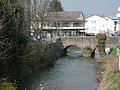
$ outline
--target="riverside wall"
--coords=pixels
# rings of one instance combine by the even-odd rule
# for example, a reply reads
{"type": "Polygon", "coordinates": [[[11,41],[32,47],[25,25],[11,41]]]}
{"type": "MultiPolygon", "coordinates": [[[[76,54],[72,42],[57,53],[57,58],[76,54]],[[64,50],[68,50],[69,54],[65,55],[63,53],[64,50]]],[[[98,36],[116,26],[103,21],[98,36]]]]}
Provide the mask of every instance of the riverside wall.
{"type": "Polygon", "coordinates": [[[39,43],[39,42],[35,44],[34,42],[29,49],[31,50],[27,52],[29,54],[25,57],[28,59],[23,60],[22,65],[21,71],[19,72],[21,72],[19,76],[19,78],[21,85],[19,85],[18,86],[20,89],[17,90],[22,90],[21,88],[24,88],[21,86],[22,84],[26,83],[26,81],[30,79],[31,77],[32,79],[32,76],[36,75],[37,72],[41,72],[42,71],[46,68],[49,67],[54,66],[55,59],[56,61],[57,59],[58,58],[64,55],[64,51],[63,53],[64,49],[63,44],[62,45],[61,39],[57,39],[53,41],[52,40],[41,42],[43,43],[39,43]]]}
{"type": "Polygon", "coordinates": [[[53,40],[55,41],[48,44],[45,44],[44,46],[44,44],[40,46],[37,47],[35,51],[35,55],[34,53],[37,63],[36,65],[39,65],[43,67],[46,66],[52,66],[55,60],[59,57],[63,56],[65,54],[63,52],[64,48],[63,43],[62,45],[61,39],[55,39],[57,40],[53,40]]]}

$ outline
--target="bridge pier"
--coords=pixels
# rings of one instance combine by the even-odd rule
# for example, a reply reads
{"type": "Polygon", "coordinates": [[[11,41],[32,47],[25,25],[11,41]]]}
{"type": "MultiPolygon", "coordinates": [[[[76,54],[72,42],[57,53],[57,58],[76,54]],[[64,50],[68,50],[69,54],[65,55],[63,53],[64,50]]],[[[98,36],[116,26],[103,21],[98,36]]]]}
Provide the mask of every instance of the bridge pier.
{"type": "Polygon", "coordinates": [[[92,50],[89,50],[83,49],[83,57],[91,57],[92,55],[92,50]]]}

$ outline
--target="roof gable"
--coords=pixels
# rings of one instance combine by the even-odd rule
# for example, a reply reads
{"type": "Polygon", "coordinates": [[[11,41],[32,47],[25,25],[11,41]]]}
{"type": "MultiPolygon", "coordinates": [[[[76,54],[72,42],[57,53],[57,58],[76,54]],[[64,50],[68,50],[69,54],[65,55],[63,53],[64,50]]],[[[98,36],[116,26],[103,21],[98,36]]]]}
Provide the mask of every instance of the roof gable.
{"type": "Polygon", "coordinates": [[[89,16],[85,19],[89,19],[88,18],[96,16],[101,18],[106,19],[106,16],[95,14],[90,16],[89,16]]]}

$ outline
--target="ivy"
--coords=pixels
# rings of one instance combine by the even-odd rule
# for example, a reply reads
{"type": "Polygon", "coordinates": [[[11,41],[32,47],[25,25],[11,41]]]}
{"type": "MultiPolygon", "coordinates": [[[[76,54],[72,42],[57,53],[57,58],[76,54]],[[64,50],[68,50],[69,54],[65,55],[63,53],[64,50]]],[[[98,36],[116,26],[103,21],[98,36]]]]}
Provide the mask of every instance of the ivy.
{"type": "Polygon", "coordinates": [[[97,41],[98,39],[98,43],[97,47],[99,48],[100,54],[101,56],[105,54],[105,44],[106,38],[107,38],[105,33],[100,33],[96,35],[97,41]]]}

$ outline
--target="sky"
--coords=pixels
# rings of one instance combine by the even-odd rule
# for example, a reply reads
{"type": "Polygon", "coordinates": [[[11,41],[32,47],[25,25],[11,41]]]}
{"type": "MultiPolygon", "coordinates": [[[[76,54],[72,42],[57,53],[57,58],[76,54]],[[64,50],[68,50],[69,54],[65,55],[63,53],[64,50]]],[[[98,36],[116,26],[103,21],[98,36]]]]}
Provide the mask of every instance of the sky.
{"type": "Polygon", "coordinates": [[[82,11],[86,17],[87,16],[94,14],[98,14],[108,16],[116,16],[117,12],[118,12],[117,9],[119,6],[120,8],[120,0],[60,0],[65,11],[82,11]]]}

